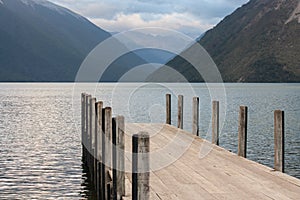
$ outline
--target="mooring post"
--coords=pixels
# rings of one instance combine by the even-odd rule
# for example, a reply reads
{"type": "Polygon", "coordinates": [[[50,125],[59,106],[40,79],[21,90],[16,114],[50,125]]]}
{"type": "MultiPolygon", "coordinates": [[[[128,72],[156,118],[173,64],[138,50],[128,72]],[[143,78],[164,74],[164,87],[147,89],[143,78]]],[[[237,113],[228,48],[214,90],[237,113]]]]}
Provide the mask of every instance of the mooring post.
{"type": "Polygon", "coordinates": [[[112,133],[113,149],[112,147],[113,153],[113,199],[118,200],[122,199],[122,196],[125,196],[125,176],[124,172],[125,168],[125,158],[124,149],[125,145],[124,141],[125,137],[124,132],[124,117],[122,116],[118,116],[114,118],[113,117],[112,126],[112,133]]]}
{"type": "Polygon", "coordinates": [[[86,140],[86,146],[87,152],[86,157],[87,155],[87,159],[86,163],[89,171],[90,173],[90,151],[91,153],[90,144],[90,103],[91,95],[87,95],[86,98],[86,137],[87,135],[86,140]]]}
{"type": "Polygon", "coordinates": [[[220,145],[219,144],[219,101],[213,101],[212,104],[212,144],[220,145]]]}
{"type": "Polygon", "coordinates": [[[106,164],[110,169],[112,166],[112,111],[111,107],[106,107],[105,110],[105,133],[107,142],[106,148],[107,146],[106,153],[106,164]]]}
{"type": "Polygon", "coordinates": [[[91,167],[91,171],[90,172],[91,176],[91,180],[95,185],[95,126],[96,118],[95,120],[96,112],[95,113],[96,105],[96,98],[91,98],[90,101],[90,140],[91,152],[90,150],[91,158],[90,163],[91,167]]]}
{"type": "Polygon", "coordinates": [[[107,188],[106,186],[109,181],[109,176],[108,178],[109,172],[110,167],[111,169],[112,163],[111,164],[112,157],[112,153],[111,155],[112,149],[111,151],[112,147],[111,141],[112,142],[111,138],[112,134],[112,110],[110,107],[106,107],[103,112],[104,116],[103,119],[104,119],[103,123],[104,133],[102,139],[102,158],[103,162],[102,169],[102,184],[104,191],[103,190],[103,195],[104,195],[102,199],[107,199],[107,188]]]}
{"type": "Polygon", "coordinates": [[[121,197],[124,196],[125,196],[125,121],[124,116],[118,116],[117,119],[117,163],[118,170],[117,171],[117,183],[118,181],[117,190],[117,194],[118,200],[123,198],[121,197]]]}
{"type": "Polygon", "coordinates": [[[240,106],[239,115],[238,135],[238,156],[240,156],[246,158],[247,146],[247,128],[248,114],[248,110],[247,106],[240,106]]]}
{"type": "Polygon", "coordinates": [[[166,124],[171,124],[171,94],[166,94],[166,124]]]}
{"type": "Polygon", "coordinates": [[[284,130],[284,111],[279,110],[275,110],[274,113],[274,146],[275,150],[274,165],[274,169],[278,171],[284,172],[284,130]]]}
{"type": "Polygon", "coordinates": [[[113,173],[112,177],[113,181],[112,192],[113,200],[117,200],[117,166],[117,150],[116,146],[117,142],[117,124],[116,119],[114,116],[112,119],[112,153],[112,167],[113,173]]]}
{"type": "Polygon", "coordinates": [[[101,178],[102,154],[101,156],[102,150],[102,116],[103,102],[99,101],[101,102],[97,102],[96,106],[97,108],[97,122],[96,141],[96,156],[97,160],[96,175],[96,187],[97,199],[101,199],[101,178]]]}
{"type": "Polygon", "coordinates": [[[106,187],[107,189],[107,200],[110,200],[111,198],[111,184],[109,183],[108,182],[106,187]]]}
{"type": "Polygon", "coordinates": [[[132,199],[135,200],[148,200],[150,196],[149,180],[150,178],[150,164],[149,160],[150,142],[148,133],[144,132],[141,132],[138,134],[133,135],[132,140],[132,146],[133,150],[132,155],[132,199]]]}
{"type": "Polygon", "coordinates": [[[197,97],[193,97],[193,119],[192,130],[192,134],[197,135],[195,136],[199,136],[199,98],[197,97]]]}
{"type": "Polygon", "coordinates": [[[107,169],[105,164],[106,158],[106,143],[105,126],[105,108],[103,108],[102,111],[102,130],[101,139],[102,143],[101,147],[102,151],[101,150],[102,156],[101,154],[102,159],[101,166],[101,192],[102,200],[106,200],[107,191],[106,182],[107,177],[106,169],[107,169]]]}
{"type": "Polygon", "coordinates": [[[183,95],[178,95],[178,128],[183,129],[183,95]]]}
{"type": "Polygon", "coordinates": [[[82,148],[82,152],[83,162],[85,162],[85,109],[86,105],[85,104],[85,93],[82,93],[81,96],[81,136],[82,148]]]}

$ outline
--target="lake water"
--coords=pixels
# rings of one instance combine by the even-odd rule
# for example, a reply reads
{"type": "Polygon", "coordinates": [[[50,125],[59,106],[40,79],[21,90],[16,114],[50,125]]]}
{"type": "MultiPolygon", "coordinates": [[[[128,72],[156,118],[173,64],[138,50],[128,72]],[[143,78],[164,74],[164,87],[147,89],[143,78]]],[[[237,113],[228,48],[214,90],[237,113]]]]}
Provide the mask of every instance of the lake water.
{"type": "Polygon", "coordinates": [[[220,84],[215,84],[208,87],[204,84],[135,84],[131,83],[121,84],[108,84],[34,83],[1,83],[0,89],[0,199],[78,199],[87,198],[91,194],[86,174],[82,166],[80,128],[80,95],[82,91],[92,94],[99,100],[103,100],[105,106],[113,106],[113,114],[121,114],[125,116],[126,122],[154,122],[165,123],[165,93],[172,93],[172,124],[176,126],[177,101],[176,97],[179,93],[184,95],[184,129],[191,131],[191,120],[192,96],[200,96],[200,136],[210,141],[211,100],[220,100],[221,123],[220,146],[237,153],[238,110],[240,105],[247,105],[249,114],[248,120],[248,158],[258,162],[272,167],[274,154],[273,127],[273,110],[280,109],[285,111],[285,124],[286,130],[285,155],[286,173],[296,177],[300,178],[300,84],[225,84],[224,88],[220,84]]]}

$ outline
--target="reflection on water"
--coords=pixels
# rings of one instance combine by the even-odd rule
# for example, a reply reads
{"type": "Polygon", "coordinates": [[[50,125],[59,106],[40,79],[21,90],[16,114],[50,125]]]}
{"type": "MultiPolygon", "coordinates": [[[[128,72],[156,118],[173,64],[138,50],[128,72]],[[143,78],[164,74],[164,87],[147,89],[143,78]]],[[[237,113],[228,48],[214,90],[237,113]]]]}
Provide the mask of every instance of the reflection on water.
{"type": "MultiPolygon", "coordinates": [[[[180,93],[184,95],[184,126],[185,130],[191,130],[191,102],[194,95],[190,93],[186,85],[179,84],[143,86],[136,84],[107,84],[99,86],[95,89],[93,84],[77,84],[73,93],[73,84],[0,84],[0,199],[92,199],[94,194],[90,187],[86,169],[82,165],[80,134],[80,93],[84,91],[104,100],[105,105],[112,105],[114,113],[125,115],[127,122],[164,122],[165,92],[173,92],[172,101],[172,123],[176,125],[176,101],[175,94],[180,93]]],[[[221,116],[226,120],[220,135],[220,145],[235,152],[237,148],[237,121],[239,105],[247,105],[249,109],[248,150],[248,158],[270,166],[273,166],[273,110],[278,109],[285,110],[286,128],[286,173],[300,178],[300,84],[226,84],[227,100],[227,109],[226,116],[221,116]]],[[[200,128],[201,136],[210,140],[209,128],[211,104],[209,93],[204,84],[196,85],[196,95],[200,96],[200,128]]]]}

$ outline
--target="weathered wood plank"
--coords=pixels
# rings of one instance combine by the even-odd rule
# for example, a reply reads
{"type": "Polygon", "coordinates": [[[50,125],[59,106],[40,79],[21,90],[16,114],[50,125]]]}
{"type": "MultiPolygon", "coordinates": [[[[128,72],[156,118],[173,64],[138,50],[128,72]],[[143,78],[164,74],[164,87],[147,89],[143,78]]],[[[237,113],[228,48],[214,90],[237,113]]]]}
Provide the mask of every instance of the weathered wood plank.
{"type": "MultiPolygon", "coordinates": [[[[259,164],[236,155],[182,130],[166,124],[126,124],[126,151],[131,151],[131,135],[140,131],[146,131],[151,135],[150,144],[151,159],[150,166],[155,166],[152,162],[159,162],[172,158],[176,158],[175,161],[170,163],[162,168],[151,168],[150,177],[150,199],[252,199],[297,199],[300,194],[300,180],[281,173],[274,171],[270,168],[259,164]],[[154,153],[174,142],[175,148],[175,153],[171,151],[162,151],[158,154],[154,153]],[[202,152],[202,148],[208,149],[205,155],[199,156],[199,152],[202,152]],[[181,150],[185,150],[183,154],[178,158],[176,152],[181,150]],[[187,145],[186,149],[181,147],[187,145]]],[[[128,190],[126,196],[130,196],[131,186],[129,183],[132,177],[126,177],[126,183],[128,190]]],[[[125,162],[132,162],[127,156],[125,162]]]]}

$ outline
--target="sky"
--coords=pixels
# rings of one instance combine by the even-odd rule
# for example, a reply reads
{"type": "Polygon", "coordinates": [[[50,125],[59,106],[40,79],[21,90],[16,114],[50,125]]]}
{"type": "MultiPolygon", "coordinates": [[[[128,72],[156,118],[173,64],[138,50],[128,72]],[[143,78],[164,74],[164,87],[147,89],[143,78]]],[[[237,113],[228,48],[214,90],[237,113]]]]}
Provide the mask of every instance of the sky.
{"type": "Polygon", "coordinates": [[[121,32],[137,28],[150,27],[163,27],[181,32],[193,38],[197,38],[203,33],[213,27],[225,17],[236,9],[249,1],[250,0],[49,0],[49,1],[68,8],[77,13],[82,15],[100,27],[110,32],[121,32]]]}

